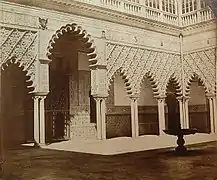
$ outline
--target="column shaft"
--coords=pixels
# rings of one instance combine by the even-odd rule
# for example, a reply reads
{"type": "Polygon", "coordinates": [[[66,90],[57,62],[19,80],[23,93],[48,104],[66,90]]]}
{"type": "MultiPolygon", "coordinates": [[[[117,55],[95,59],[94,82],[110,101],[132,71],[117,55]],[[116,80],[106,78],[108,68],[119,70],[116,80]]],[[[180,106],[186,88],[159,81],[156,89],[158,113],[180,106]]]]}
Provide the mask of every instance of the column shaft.
{"type": "Polygon", "coordinates": [[[100,100],[99,99],[95,99],[96,103],[96,114],[97,128],[97,139],[100,139],[98,140],[102,139],[101,133],[102,135],[101,130],[102,130],[101,127],[101,122],[100,113],[101,115],[100,110],[100,100]]]}
{"type": "Polygon", "coordinates": [[[41,97],[39,103],[40,101],[40,144],[45,144],[45,112],[44,101],[45,97],[41,97]]]}
{"type": "Polygon", "coordinates": [[[40,143],[40,139],[39,134],[40,130],[39,132],[39,99],[36,95],[34,98],[34,140],[36,144],[36,145],[40,143]]]}
{"type": "Polygon", "coordinates": [[[189,99],[186,99],[185,102],[185,128],[189,129],[188,128],[190,127],[189,122],[189,110],[188,105],[189,99]]]}
{"type": "Polygon", "coordinates": [[[210,119],[211,129],[211,133],[214,133],[215,132],[214,128],[215,130],[214,125],[215,127],[214,122],[213,109],[213,102],[212,98],[209,98],[209,102],[210,114],[210,119]]]}
{"type": "Polygon", "coordinates": [[[135,127],[135,136],[138,137],[139,135],[139,126],[138,111],[138,103],[137,98],[134,103],[134,113],[135,127]]]}
{"type": "Polygon", "coordinates": [[[135,111],[134,113],[135,109],[134,105],[134,101],[135,100],[131,99],[131,123],[132,137],[134,138],[136,136],[135,129],[135,115],[134,117],[135,111]]]}
{"type": "Polygon", "coordinates": [[[215,132],[216,134],[217,132],[217,111],[216,107],[217,109],[216,104],[216,97],[214,97],[213,100],[213,104],[214,118],[215,132]]]}
{"type": "Polygon", "coordinates": [[[183,103],[181,99],[179,101],[180,117],[181,128],[185,128],[184,118],[183,113],[183,103]]]}
{"type": "Polygon", "coordinates": [[[101,102],[101,125],[102,139],[106,139],[106,121],[105,112],[106,114],[105,109],[106,107],[105,103],[105,99],[102,99],[101,102]]]}
{"type": "Polygon", "coordinates": [[[164,104],[164,99],[158,99],[158,113],[159,127],[159,134],[161,135],[166,134],[162,131],[165,130],[165,119],[164,104]]]}

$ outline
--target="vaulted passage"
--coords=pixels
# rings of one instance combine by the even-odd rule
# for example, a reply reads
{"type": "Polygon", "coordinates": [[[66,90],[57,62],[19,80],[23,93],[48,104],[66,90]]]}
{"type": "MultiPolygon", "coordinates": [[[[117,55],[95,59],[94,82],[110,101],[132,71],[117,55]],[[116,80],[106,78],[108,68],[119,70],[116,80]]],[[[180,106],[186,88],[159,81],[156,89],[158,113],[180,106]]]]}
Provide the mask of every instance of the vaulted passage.
{"type": "Polygon", "coordinates": [[[21,71],[21,70],[18,66],[14,64],[10,64],[4,71],[1,71],[1,95],[2,99],[1,100],[1,131],[2,129],[1,138],[4,147],[11,147],[19,145],[23,143],[29,142],[33,142],[33,101],[31,96],[28,92],[25,73],[21,71]]]}

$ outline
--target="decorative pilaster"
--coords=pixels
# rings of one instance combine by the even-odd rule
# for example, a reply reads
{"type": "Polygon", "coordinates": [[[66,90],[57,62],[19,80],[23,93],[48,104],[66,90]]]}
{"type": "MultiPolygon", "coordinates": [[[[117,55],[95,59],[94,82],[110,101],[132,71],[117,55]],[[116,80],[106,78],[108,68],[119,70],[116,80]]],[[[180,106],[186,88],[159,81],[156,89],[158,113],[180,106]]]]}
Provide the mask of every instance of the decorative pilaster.
{"type": "Polygon", "coordinates": [[[97,139],[101,140],[105,140],[106,138],[106,115],[105,117],[106,111],[106,105],[105,103],[106,97],[94,97],[94,98],[96,102],[96,116],[97,120],[96,118],[97,125],[96,123],[97,129],[97,139]]]}
{"type": "Polygon", "coordinates": [[[158,113],[159,129],[159,135],[163,135],[165,134],[163,130],[167,129],[166,128],[165,125],[166,127],[165,116],[165,107],[164,109],[165,101],[165,97],[159,97],[158,99],[157,97],[158,105],[158,113]]]}
{"type": "Polygon", "coordinates": [[[132,137],[134,138],[139,136],[139,129],[138,114],[138,97],[132,96],[130,97],[131,101],[131,123],[132,133],[132,137]]]}

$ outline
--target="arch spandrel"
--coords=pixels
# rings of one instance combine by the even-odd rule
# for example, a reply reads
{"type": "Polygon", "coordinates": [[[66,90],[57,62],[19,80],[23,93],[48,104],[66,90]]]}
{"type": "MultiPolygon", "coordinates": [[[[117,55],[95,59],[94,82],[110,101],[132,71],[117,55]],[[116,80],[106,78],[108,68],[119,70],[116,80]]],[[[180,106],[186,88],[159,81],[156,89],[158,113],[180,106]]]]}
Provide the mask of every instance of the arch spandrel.
{"type": "Polygon", "coordinates": [[[31,88],[33,93],[37,90],[36,73],[36,63],[38,59],[38,33],[39,32],[30,30],[15,28],[6,27],[2,27],[0,30],[1,34],[1,40],[0,47],[1,51],[0,66],[3,71],[10,63],[11,63],[17,64],[26,74],[26,76],[30,77],[28,81],[32,82],[31,86],[28,88],[31,88]]]}

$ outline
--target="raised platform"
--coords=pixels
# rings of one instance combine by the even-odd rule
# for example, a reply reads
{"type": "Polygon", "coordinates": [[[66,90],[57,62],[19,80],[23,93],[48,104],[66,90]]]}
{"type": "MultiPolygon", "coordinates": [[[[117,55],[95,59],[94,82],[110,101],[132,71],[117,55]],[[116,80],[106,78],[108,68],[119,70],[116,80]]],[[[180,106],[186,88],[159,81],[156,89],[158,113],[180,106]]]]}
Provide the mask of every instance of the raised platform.
{"type": "MultiPolygon", "coordinates": [[[[43,147],[41,148],[50,149],[60,150],[67,151],[78,152],[94,154],[107,155],[123,154],[124,153],[135,152],[149,150],[164,148],[176,147],[176,142],[177,138],[173,136],[166,135],[160,136],[151,136],[145,135],[147,136],[141,136],[137,138],[123,137],[116,138],[105,140],[73,140],[56,143],[51,144],[43,147]]],[[[190,135],[185,137],[186,145],[201,143],[206,142],[216,141],[217,139],[217,134],[197,134],[195,135],[190,135]]]]}

